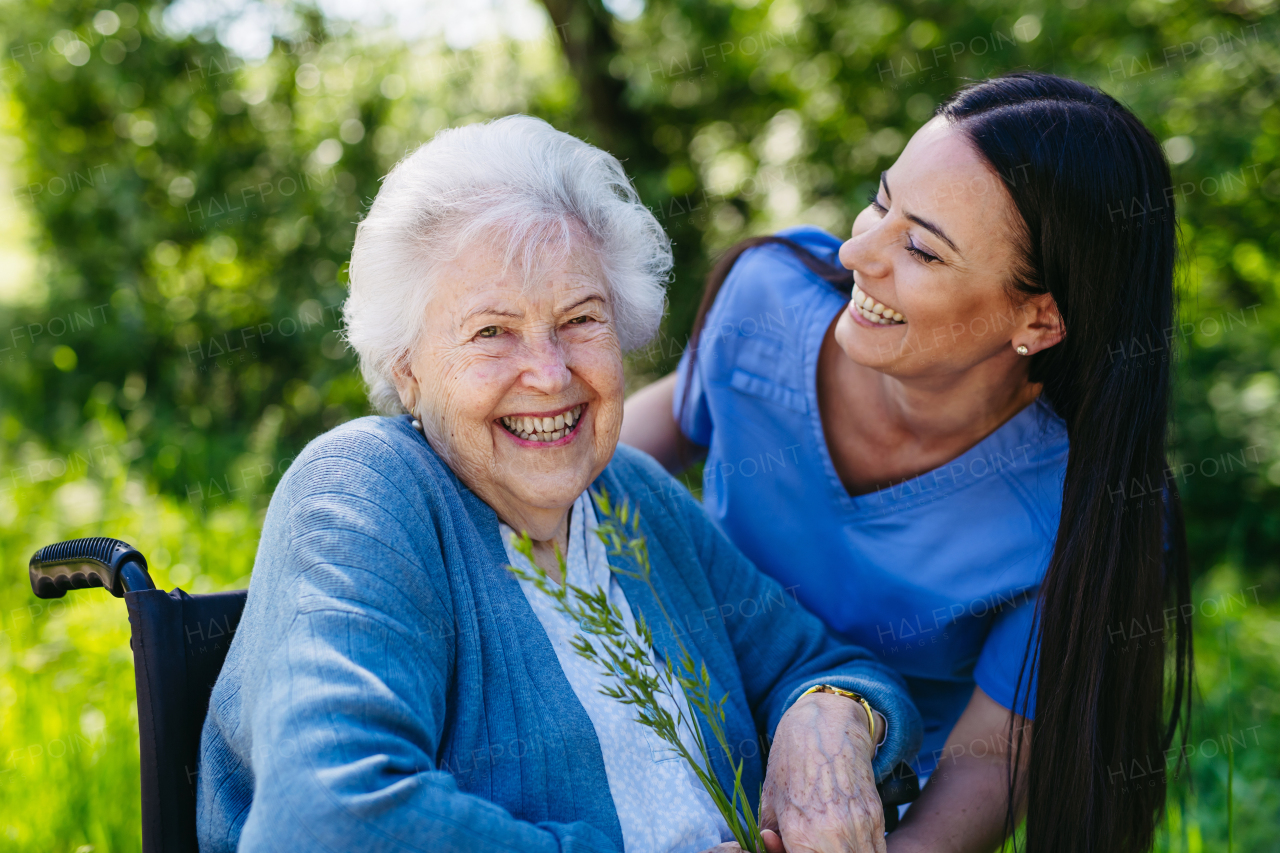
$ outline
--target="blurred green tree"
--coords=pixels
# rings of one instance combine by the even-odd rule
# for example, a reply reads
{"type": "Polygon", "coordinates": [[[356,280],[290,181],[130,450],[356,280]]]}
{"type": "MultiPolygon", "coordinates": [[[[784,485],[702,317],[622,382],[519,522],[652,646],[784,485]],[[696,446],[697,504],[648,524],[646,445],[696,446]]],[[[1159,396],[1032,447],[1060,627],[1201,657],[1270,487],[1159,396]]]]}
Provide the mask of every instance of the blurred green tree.
{"type": "Polygon", "coordinates": [[[1179,359],[1176,479],[1188,502],[1196,567],[1231,561],[1279,592],[1280,383],[1275,289],[1280,272],[1280,115],[1275,84],[1280,68],[1274,0],[1040,4],[1022,0],[879,2],[875,0],[650,0],[642,4],[542,0],[550,24],[543,39],[488,42],[457,51],[432,38],[418,45],[323,19],[304,5],[264,60],[247,62],[222,48],[209,32],[177,38],[160,26],[166,5],[140,0],[108,8],[87,0],[41,0],[6,6],[4,75],[10,121],[27,143],[18,166],[18,198],[36,214],[42,269],[39,298],[3,309],[3,440],[75,447],[92,413],[114,407],[129,428],[128,453],[168,490],[198,502],[233,494],[265,494],[299,448],[319,431],[365,411],[362,388],[338,336],[343,274],[356,223],[394,160],[442,127],[512,112],[531,112],[618,154],[674,242],[677,262],[663,336],[631,362],[638,378],[669,372],[683,348],[710,260],[740,237],[805,221],[846,233],[875,180],[941,100],[966,81],[1022,68],[1046,70],[1094,83],[1129,104],[1167,145],[1184,242],[1182,323],[1155,357],[1179,359]]]}

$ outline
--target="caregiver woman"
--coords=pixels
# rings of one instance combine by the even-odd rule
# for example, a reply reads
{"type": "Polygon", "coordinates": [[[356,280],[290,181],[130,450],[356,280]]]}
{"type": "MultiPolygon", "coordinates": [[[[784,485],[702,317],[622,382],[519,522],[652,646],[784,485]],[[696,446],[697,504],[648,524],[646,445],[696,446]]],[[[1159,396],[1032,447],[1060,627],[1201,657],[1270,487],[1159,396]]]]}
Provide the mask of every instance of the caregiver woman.
{"type": "Polygon", "coordinates": [[[677,469],[705,447],[704,506],[742,550],[842,635],[877,652],[904,675],[926,723],[919,770],[933,775],[889,842],[890,851],[993,850],[1025,807],[1028,851],[1146,851],[1166,792],[1160,775],[1127,785],[1125,767],[1160,759],[1183,713],[1191,654],[1188,625],[1174,626],[1173,702],[1167,718],[1162,707],[1164,646],[1125,647],[1123,626],[1164,618],[1166,603],[1188,598],[1184,529],[1177,492],[1169,481],[1163,501],[1140,484],[1163,484],[1170,375],[1165,346],[1173,319],[1174,222],[1171,216],[1129,218],[1165,195],[1171,177],[1157,140],[1127,109],[1094,88],[1055,76],[1023,72],[969,86],[943,103],[882,177],[844,242],[810,226],[748,241],[729,253],[710,277],[693,337],[677,371],[628,400],[622,439],[677,469]]]}

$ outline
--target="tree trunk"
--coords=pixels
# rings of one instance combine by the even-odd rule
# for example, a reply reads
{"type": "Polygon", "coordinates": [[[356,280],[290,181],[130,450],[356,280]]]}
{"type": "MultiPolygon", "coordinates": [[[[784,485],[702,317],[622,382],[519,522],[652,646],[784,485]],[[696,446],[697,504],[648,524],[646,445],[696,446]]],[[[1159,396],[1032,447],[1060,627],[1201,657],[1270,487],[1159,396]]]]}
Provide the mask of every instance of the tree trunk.
{"type": "Polygon", "coordinates": [[[573,75],[585,100],[587,116],[598,138],[597,143],[620,159],[653,165],[662,160],[652,146],[648,117],[627,107],[625,101],[626,84],[609,73],[610,60],[619,53],[619,46],[610,29],[612,17],[598,0],[541,0],[552,21],[573,75]]]}

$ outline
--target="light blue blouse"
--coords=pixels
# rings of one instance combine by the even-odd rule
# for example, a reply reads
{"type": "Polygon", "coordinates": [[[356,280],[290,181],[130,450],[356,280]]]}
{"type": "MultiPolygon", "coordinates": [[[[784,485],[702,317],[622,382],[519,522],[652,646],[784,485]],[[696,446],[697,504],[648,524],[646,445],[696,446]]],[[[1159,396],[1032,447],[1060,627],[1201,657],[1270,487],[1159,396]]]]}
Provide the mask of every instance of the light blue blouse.
{"type": "MultiPolygon", "coordinates": [[[[996,701],[1010,708],[1033,630],[1035,597],[1056,540],[1068,446],[1064,422],[1042,402],[1030,405],[957,459],[901,484],[852,497],[840,481],[830,457],[817,403],[816,370],[823,335],[850,298],[807,269],[786,246],[768,244],[748,250],[738,259],[708,314],[692,376],[688,350],[680,363],[673,411],[686,437],[708,449],[703,486],[703,507],[743,552],[843,637],[872,651],[904,676],[924,721],[924,740],[916,772],[929,773],[977,684],[996,701]]],[[[780,233],[833,261],[841,240],[818,229],[804,226],[780,233]]],[[[1028,716],[1034,715],[1033,656],[1021,683],[1028,716]]],[[[976,318],[972,332],[994,329],[1000,318],[976,318]]]]}
{"type": "MultiPolygon", "coordinates": [[[[531,608],[546,631],[569,684],[591,720],[601,748],[609,789],[617,812],[627,853],[699,853],[733,837],[730,829],[688,764],[665,742],[635,720],[635,709],[599,692],[604,682],[598,667],[575,652],[571,641],[581,631],[578,625],[557,609],[552,599],[524,578],[519,583],[531,608]]],[[[589,590],[606,587],[609,602],[620,610],[628,632],[639,642],[632,610],[616,576],[610,571],[606,546],[594,532],[597,524],[595,509],[586,491],[575,502],[571,511],[565,582],[589,590]]],[[[526,570],[531,568],[527,559],[512,548],[513,529],[501,522],[499,528],[510,564],[526,570]]],[[[662,703],[670,714],[694,721],[682,691],[676,691],[676,704],[662,703]]],[[[692,738],[685,733],[684,744],[692,755],[700,754],[692,738]]],[[[584,637],[603,653],[601,641],[586,633],[584,637]]]]}

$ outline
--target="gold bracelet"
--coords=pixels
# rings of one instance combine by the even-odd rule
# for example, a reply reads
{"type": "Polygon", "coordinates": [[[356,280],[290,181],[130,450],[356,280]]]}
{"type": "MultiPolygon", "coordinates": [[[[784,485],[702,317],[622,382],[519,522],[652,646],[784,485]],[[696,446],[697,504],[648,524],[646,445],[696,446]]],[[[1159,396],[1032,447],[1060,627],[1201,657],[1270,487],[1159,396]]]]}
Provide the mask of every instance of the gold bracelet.
{"type": "Polygon", "coordinates": [[[865,698],[858,693],[850,691],[829,684],[818,684],[806,690],[800,697],[814,693],[826,693],[844,696],[859,702],[867,713],[869,729],[873,749],[878,751],[875,735],[876,730],[873,710],[865,698]]]}

